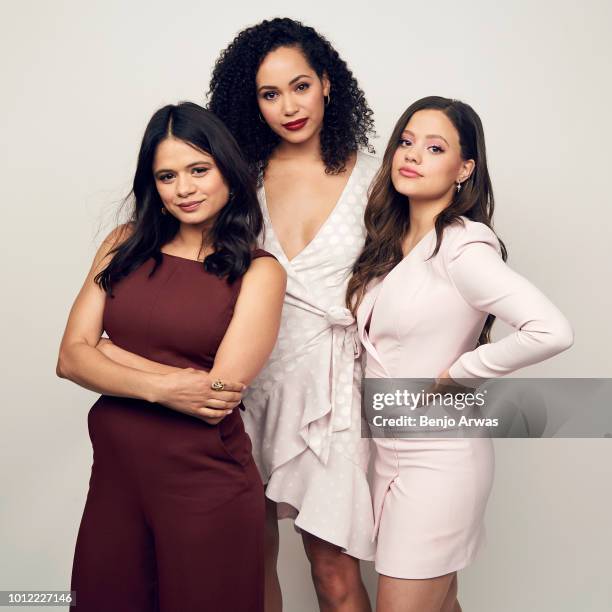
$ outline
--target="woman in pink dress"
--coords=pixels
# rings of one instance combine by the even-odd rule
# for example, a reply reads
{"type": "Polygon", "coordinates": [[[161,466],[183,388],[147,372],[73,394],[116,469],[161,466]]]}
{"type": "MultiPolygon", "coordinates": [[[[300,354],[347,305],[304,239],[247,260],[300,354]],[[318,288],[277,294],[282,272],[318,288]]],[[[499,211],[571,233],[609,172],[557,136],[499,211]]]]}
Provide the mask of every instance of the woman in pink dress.
{"type": "MultiPolygon", "coordinates": [[[[493,197],[486,161],[482,123],[471,107],[459,101],[432,96],[415,102],[400,116],[384,155],[382,167],[373,185],[365,215],[367,242],[354,268],[347,294],[347,303],[356,313],[361,340],[366,350],[366,378],[427,378],[477,387],[485,379],[502,376],[548,358],[568,348],[573,342],[572,328],[558,309],[536,288],[506,265],[506,249],[492,229],[493,197]],[[515,332],[491,344],[489,334],[495,316],[512,326],[515,332]]],[[[471,563],[484,539],[483,517],[492,482],[494,457],[490,438],[423,438],[376,438],[373,483],[375,530],[377,537],[376,568],[379,573],[378,612],[460,612],[457,596],[457,571],[471,563]]]]}

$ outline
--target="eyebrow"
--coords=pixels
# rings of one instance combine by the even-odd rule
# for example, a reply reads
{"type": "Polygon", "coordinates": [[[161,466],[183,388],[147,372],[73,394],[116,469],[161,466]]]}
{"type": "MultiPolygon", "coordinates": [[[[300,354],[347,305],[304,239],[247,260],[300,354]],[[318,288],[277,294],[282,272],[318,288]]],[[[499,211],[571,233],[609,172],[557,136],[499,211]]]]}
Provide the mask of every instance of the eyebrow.
{"type": "MultiPolygon", "coordinates": [[[[295,77],[289,82],[289,86],[293,84],[297,81],[303,78],[313,79],[311,78],[314,78],[308,75],[303,74],[295,77]]],[[[276,89],[276,87],[274,86],[267,85],[263,85],[258,88],[258,91],[261,91],[263,89],[276,89]]]]}
{"type": "MultiPolygon", "coordinates": [[[[190,164],[185,167],[190,168],[191,168],[195,166],[204,165],[211,165],[213,164],[209,161],[198,161],[190,164]]],[[[160,169],[155,171],[155,175],[156,174],[167,172],[173,172],[176,170],[168,169],[160,169]]]]}
{"type": "MultiPolygon", "coordinates": [[[[427,137],[425,138],[438,138],[442,140],[449,146],[451,146],[450,145],[446,139],[440,135],[434,134],[430,134],[425,136],[427,137]]],[[[401,135],[408,134],[415,136],[412,132],[408,130],[404,130],[401,135]]]]}

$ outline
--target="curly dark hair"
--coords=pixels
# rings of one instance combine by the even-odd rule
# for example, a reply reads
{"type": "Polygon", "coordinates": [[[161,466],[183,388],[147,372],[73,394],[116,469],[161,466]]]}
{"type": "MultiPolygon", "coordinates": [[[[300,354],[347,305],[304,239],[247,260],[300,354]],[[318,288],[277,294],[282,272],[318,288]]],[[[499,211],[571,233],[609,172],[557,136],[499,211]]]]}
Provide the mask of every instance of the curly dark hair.
{"type": "Polygon", "coordinates": [[[373,114],[356,80],[347,66],[330,43],[314,29],[290,18],[274,18],[242,30],[221,53],[214,66],[208,94],[208,108],[220,118],[239,141],[243,151],[254,171],[258,173],[264,169],[271,154],[280,141],[280,137],[271,130],[267,124],[260,119],[256,93],[256,72],[268,53],[281,47],[296,47],[300,49],[311,67],[320,78],[326,73],[331,85],[330,103],[326,106],[321,134],[321,154],[328,174],[336,174],[344,171],[346,162],[350,155],[361,147],[374,153],[368,137],[375,136],[373,114]]]}

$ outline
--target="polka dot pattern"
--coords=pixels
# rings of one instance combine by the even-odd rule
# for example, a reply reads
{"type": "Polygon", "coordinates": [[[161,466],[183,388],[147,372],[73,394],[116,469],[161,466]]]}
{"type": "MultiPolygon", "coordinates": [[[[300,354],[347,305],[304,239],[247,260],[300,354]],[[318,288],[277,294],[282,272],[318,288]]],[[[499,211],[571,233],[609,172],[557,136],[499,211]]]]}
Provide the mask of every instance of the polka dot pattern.
{"type": "Polygon", "coordinates": [[[371,441],[361,438],[360,382],[362,374],[356,325],[344,303],[350,270],[365,241],[363,219],[369,185],[378,167],[378,159],[359,151],[355,166],[339,201],[313,240],[292,260],[288,262],[276,237],[268,215],[263,188],[258,192],[265,219],[265,240],[261,246],[276,256],[287,271],[287,290],[278,340],[267,365],[249,387],[244,399],[246,409],[243,418],[253,444],[253,454],[267,488],[267,496],[278,502],[279,518],[294,517],[296,527],[337,545],[356,558],[372,559],[374,551],[371,535],[373,526],[372,505],[366,476],[371,441]]]}

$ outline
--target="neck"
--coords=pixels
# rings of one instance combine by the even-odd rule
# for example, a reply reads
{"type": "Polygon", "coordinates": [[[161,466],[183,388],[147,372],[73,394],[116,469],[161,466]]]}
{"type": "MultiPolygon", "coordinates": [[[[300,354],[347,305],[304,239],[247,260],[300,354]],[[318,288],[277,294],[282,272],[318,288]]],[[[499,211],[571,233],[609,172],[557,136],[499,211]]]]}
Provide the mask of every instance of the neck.
{"type": "Polygon", "coordinates": [[[189,256],[201,256],[208,247],[211,224],[202,224],[194,225],[181,223],[178,231],[172,242],[175,246],[189,256]]]}
{"type": "Polygon", "coordinates": [[[434,227],[436,217],[450,205],[450,200],[447,195],[443,197],[435,200],[425,200],[409,199],[410,232],[418,235],[427,233],[434,227]]]}
{"type": "Polygon", "coordinates": [[[299,143],[290,143],[282,139],[272,154],[271,158],[278,160],[321,161],[320,142],[320,133],[318,132],[307,141],[299,143]]]}

